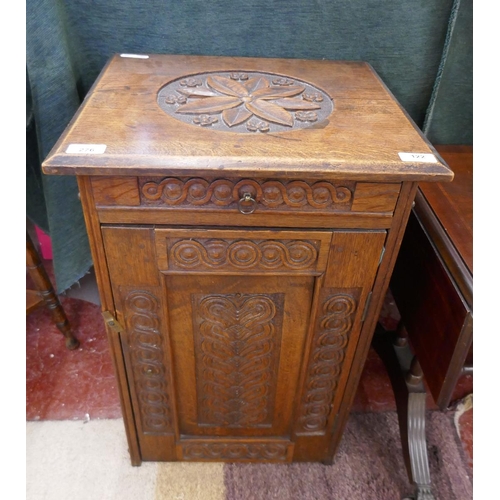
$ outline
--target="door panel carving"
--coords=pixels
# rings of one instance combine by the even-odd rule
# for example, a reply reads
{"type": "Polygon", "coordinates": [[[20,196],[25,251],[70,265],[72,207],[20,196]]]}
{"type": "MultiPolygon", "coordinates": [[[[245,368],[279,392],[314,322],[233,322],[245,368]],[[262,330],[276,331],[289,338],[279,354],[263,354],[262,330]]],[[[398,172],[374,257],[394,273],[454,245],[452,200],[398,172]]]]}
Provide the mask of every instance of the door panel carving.
{"type": "Polygon", "coordinates": [[[181,435],[206,437],[223,436],[245,438],[288,437],[292,427],[293,408],[298,386],[302,354],[304,347],[315,279],[313,276],[197,275],[166,275],[165,279],[175,371],[176,388],[181,435]]]}
{"type": "Polygon", "coordinates": [[[198,411],[200,424],[230,427],[256,427],[271,424],[274,405],[277,366],[279,361],[284,294],[233,294],[223,295],[193,296],[194,328],[197,371],[198,411]]]}

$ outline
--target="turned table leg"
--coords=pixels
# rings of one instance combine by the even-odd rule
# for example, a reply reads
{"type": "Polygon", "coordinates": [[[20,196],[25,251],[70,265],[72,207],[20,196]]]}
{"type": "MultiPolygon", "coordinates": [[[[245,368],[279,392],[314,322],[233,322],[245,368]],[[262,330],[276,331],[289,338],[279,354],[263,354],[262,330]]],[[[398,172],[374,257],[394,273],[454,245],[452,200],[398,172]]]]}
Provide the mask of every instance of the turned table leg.
{"type": "Polygon", "coordinates": [[[65,337],[65,343],[67,348],[71,350],[75,349],[79,346],[79,342],[74,336],[71,331],[70,326],[65,313],[55,292],[45,269],[40,259],[37,251],[28,233],[26,233],[26,267],[33,281],[38,293],[42,298],[45,306],[48,308],[57,327],[65,337]]]}

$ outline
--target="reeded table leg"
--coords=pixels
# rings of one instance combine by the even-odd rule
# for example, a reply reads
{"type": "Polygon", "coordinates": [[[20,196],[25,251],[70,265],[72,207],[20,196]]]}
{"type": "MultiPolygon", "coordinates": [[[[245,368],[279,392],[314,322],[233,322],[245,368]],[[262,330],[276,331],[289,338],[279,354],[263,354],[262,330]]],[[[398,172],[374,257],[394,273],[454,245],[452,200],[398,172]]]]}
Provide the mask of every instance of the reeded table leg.
{"type": "Polygon", "coordinates": [[[416,500],[436,500],[431,491],[431,482],[428,459],[425,428],[426,392],[424,387],[422,370],[418,361],[411,351],[404,326],[400,323],[396,332],[385,332],[380,325],[374,338],[373,345],[386,367],[392,384],[395,395],[404,457],[409,477],[415,486],[415,491],[413,495],[404,499],[406,500],[412,498],[416,500]]]}
{"type": "MultiPolygon", "coordinates": [[[[428,460],[425,430],[426,393],[423,383],[423,377],[421,369],[417,359],[413,357],[410,369],[405,378],[408,389],[408,408],[407,425],[408,443],[411,467],[411,475],[416,488],[415,496],[417,500],[435,500],[431,492],[431,481],[428,460]]],[[[404,369],[403,365],[400,366],[404,369]]]]}
{"type": "Polygon", "coordinates": [[[50,310],[53,319],[57,327],[65,337],[65,343],[67,348],[71,350],[75,349],[79,346],[79,342],[74,336],[71,331],[70,326],[65,313],[57,296],[52,286],[51,282],[28,233],[26,233],[26,263],[27,269],[34,283],[38,293],[42,298],[45,306],[50,310]]]}

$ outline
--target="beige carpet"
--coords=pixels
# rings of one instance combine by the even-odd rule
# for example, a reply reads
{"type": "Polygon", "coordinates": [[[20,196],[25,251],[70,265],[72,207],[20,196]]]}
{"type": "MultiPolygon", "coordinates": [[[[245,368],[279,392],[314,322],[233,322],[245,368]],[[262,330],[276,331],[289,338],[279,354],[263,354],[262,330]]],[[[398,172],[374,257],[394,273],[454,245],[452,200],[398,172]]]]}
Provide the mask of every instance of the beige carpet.
{"type": "MultiPolygon", "coordinates": [[[[412,491],[404,467],[396,412],[380,413],[352,413],[334,464],[330,466],[313,463],[282,464],[160,463],[145,462],[141,467],[131,467],[122,420],[60,421],[27,422],[27,500],[312,500],[397,500],[412,491]]],[[[433,490],[437,500],[472,500],[472,479],[451,414],[429,411],[426,425],[433,490]]]]}
{"type": "Polygon", "coordinates": [[[53,421],[27,422],[27,500],[225,500],[223,464],[215,463],[144,463],[139,467],[131,467],[122,420],[96,420],[85,423],[81,421],[53,421]]]}

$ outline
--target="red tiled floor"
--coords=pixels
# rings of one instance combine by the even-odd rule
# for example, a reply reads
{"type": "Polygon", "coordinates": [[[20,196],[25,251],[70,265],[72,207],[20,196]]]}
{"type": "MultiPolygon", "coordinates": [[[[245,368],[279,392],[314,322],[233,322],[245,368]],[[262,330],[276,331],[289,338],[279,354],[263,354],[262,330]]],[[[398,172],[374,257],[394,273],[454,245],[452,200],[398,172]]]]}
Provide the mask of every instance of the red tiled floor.
{"type": "Polygon", "coordinates": [[[451,399],[452,403],[462,399],[473,392],[473,376],[469,374],[470,375],[465,375],[461,377],[458,381],[454,391],[451,399]]]}
{"type": "Polygon", "coordinates": [[[88,302],[69,298],[60,298],[73,332],[80,342],[80,347],[73,352],[66,349],[63,337],[52,321],[49,313],[45,308],[41,308],[27,316],[26,377],[26,420],[45,420],[84,419],[87,413],[91,418],[117,418],[121,416],[120,404],[109,350],[103,322],[99,307],[88,302]]]}
{"type": "Polygon", "coordinates": [[[358,388],[353,404],[352,411],[363,412],[370,411],[374,412],[381,411],[396,411],[396,405],[391,383],[386,371],[384,364],[374,350],[370,349],[358,388]]]}
{"type": "Polygon", "coordinates": [[[473,407],[463,413],[459,419],[460,438],[466,454],[470,468],[473,469],[473,407]]]}

